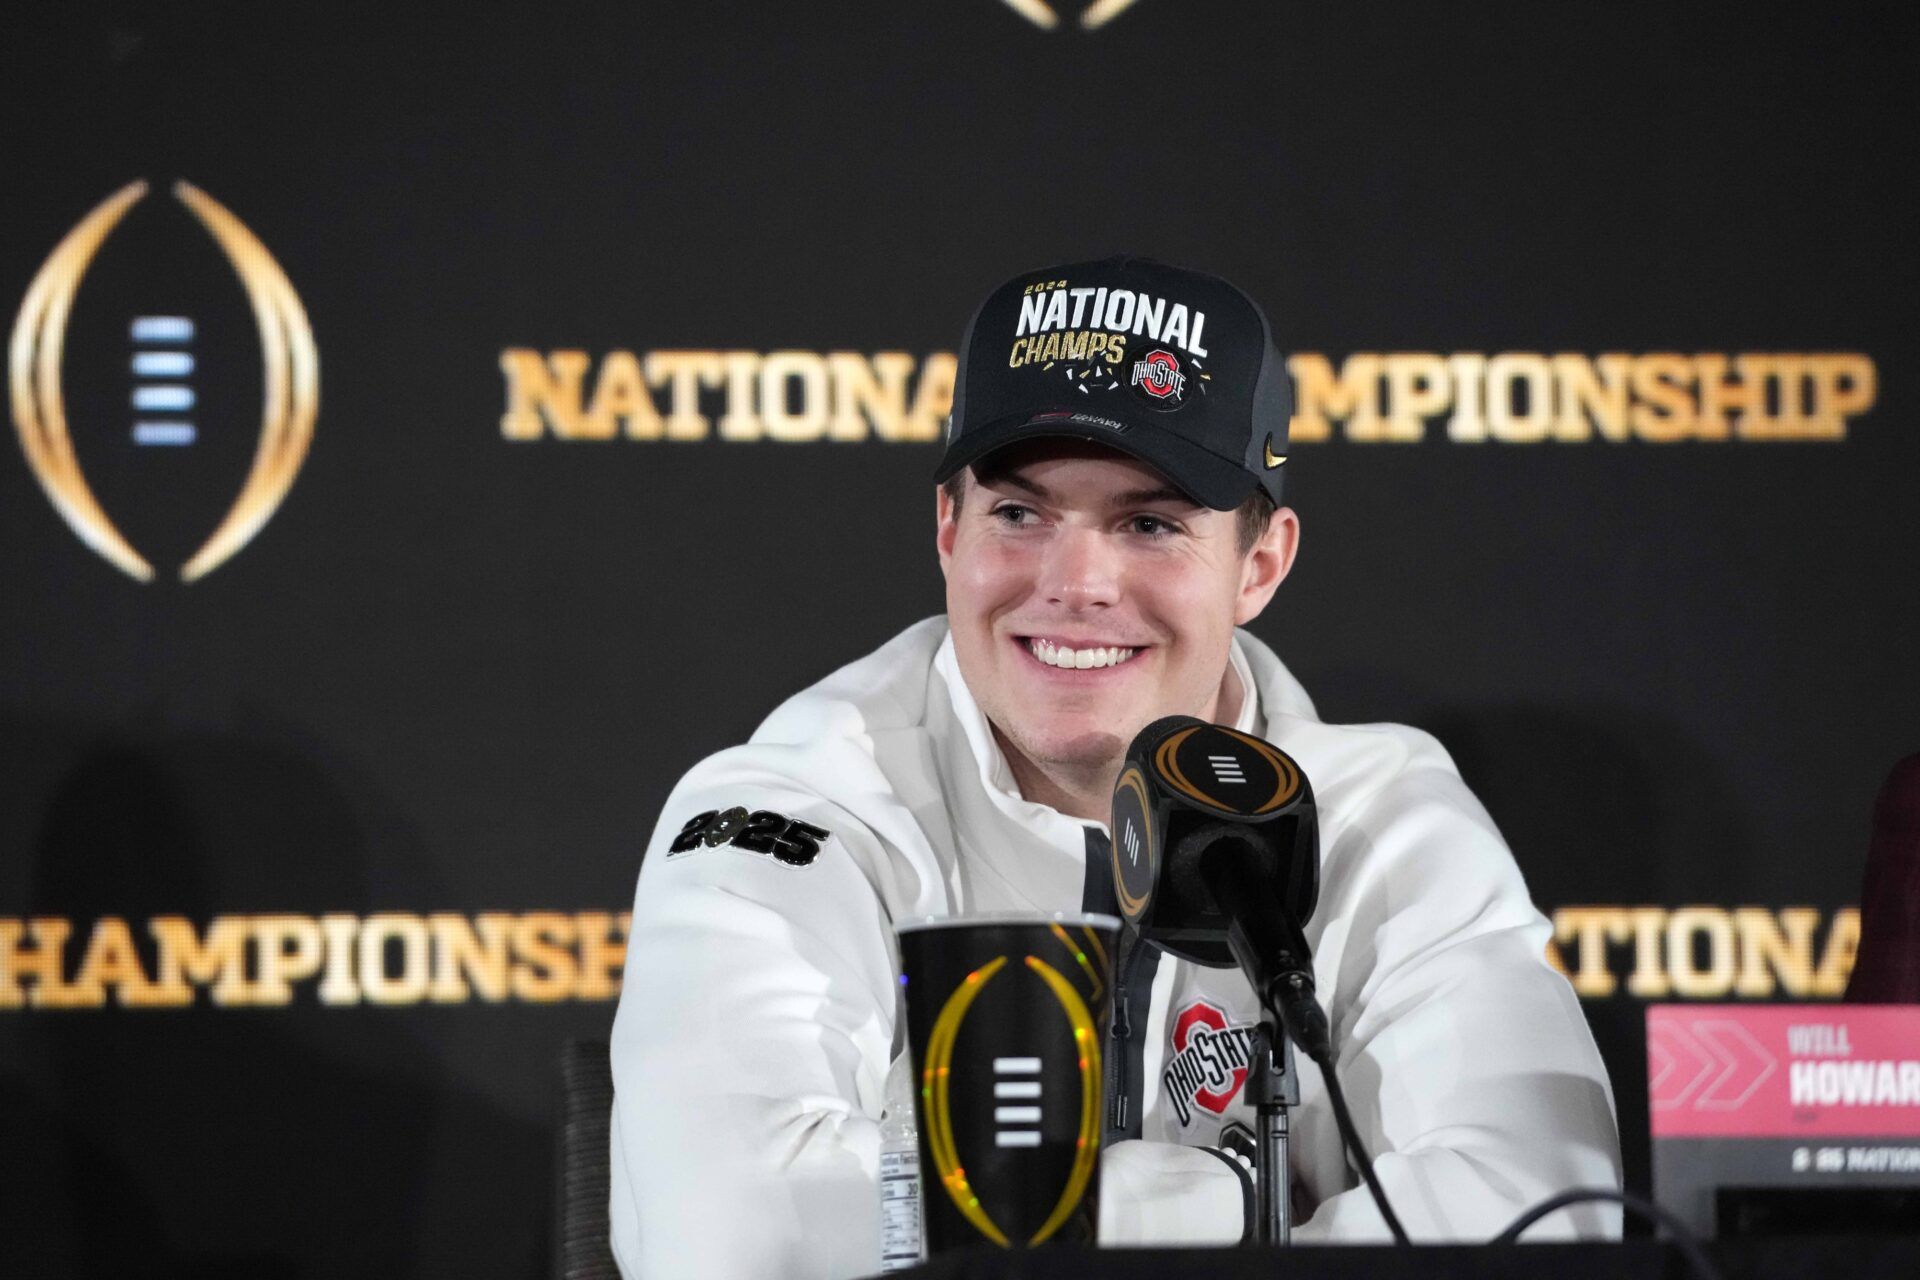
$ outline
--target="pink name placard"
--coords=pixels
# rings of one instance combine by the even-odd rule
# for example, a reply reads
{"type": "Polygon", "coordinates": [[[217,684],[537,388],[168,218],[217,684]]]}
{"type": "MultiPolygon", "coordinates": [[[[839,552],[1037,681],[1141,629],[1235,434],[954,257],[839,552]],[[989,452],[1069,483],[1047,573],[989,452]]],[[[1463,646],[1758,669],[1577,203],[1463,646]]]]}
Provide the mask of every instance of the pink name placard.
{"type": "Polygon", "coordinates": [[[1818,1005],[1657,1005],[1646,1010],[1651,1131],[1654,1139],[1692,1137],[1920,1137],[1920,1006],[1818,1005]]]}

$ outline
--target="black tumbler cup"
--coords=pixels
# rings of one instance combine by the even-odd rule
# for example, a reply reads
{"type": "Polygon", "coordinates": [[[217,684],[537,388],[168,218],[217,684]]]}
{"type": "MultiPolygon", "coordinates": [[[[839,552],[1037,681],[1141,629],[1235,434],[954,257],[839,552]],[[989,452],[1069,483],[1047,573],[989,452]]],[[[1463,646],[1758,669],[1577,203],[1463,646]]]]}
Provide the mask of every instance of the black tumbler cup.
{"type": "Polygon", "coordinates": [[[1096,1237],[1100,1138],[1104,1117],[1104,1068],[1113,966],[1121,922],[1110,916],[1034,914],[931,920],[902,924],[898,931],[918,1120],[927,1257],[982,1242],[1018,1249],[1054,1241],[1093,1245],[1096,1237]]]}

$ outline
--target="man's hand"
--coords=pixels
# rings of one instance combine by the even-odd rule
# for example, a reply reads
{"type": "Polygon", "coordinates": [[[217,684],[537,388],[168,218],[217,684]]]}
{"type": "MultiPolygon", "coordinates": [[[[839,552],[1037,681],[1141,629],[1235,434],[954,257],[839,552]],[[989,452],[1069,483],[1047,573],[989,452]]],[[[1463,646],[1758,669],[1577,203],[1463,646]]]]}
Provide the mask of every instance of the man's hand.
{"type": "Polygon", "coordinates": [[[1098,1235],[1101,1246],[1236,1245],[1244,1238],[1247,1206],[1252,1202],[1250,1177],[1233,1158],[1212,1149],[1130,1139],[1114,1144],[1102,1153],[1098,1235]]]}

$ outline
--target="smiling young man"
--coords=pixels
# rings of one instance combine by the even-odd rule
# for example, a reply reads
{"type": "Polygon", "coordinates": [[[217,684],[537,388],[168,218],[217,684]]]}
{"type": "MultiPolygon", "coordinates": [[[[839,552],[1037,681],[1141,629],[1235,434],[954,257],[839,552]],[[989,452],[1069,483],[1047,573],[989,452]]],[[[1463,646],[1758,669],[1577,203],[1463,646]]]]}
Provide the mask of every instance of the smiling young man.
{"type": "Polygon", "coordinates": [[[1257,491],[1232,512],[1212,510],[1188,496],[1147,465],[1099,442],[1043,439],[1002,447],[973,474],[961,469],[939,490],[937,546],[947,581],[948,622],[961,672],[1025,796],[1076,817],[1104,822],[1123,753],[1138,729],[1165,715],[1183,714],[1232,723],[1246,694],[1228,661],[1233,630],[1261,613],[1293,562],[1299,527],[1296,514],[1257,491]]]}
{"type": "MultiPolygon", "coordinates": [[[[750,740],[693,768],[670,797],[643,865],[613,1046],[612,1245],[628,1276],[856,1276],[878,1267],[878,1129],[890,1074],[906,1071],[891,922],[911,917],[1114,908],[1104,818],[1125,747],[1147,722],[1180,712],[1276,741],[1312,778],[1321,821],[1322,899],[1307,931],[1355,1118],[1397,1212],[1416,1240],[1484,1240],[1535,1201],[1573,1186],[1618,1186],[1619,1160],[1610,1089],[1575,997],[1542,956],[1549,931],[1498,834],[1434,740],[1402,725],[1328,726],[1274,653],[1244,630],[1285,579],[1300,541],[1297,516],[1279,503],[1291,394],[1265,319],[1249,298],[1214,276],[1120,258],[1024,274],[992,293],[970,323],[937,500],[936,542],[949,608],[781,705],[750,740]]],[[[1258,1007],[1238,970],[1204,969],[1126,944],[1117,960],[1101,1195],[1102,1242],[1236,1242],[1244,1236],[1252,1197],[1246,1171],[1220,1153],[1251,1126],[1241,1045],[1258,1007]]],[[[1385,1226],[1344,1159],[1319,1070],[1302,1058],[1292,1152],[1301,1241],[1383,1240],[1385,1226]]],[[[1590,1205],[1550,1218],[1541,1233],[1617,1234],[1617,1213],[1590,1205]]]]}

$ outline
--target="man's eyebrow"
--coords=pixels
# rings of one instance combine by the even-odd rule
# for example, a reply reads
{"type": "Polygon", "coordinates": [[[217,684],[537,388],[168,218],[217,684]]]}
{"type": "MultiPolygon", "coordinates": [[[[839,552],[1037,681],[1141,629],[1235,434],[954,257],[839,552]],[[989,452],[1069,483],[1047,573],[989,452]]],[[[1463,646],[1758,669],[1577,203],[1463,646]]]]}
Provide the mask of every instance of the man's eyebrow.
{"type": "Polygon", "coordinates": [[[1168,502],[1197,509],[1201,506],[1186,494],[1172,487],[1159,487],[1151,489],[1134,490],[1115,495],[1110,502],[1110,506],[1121,507],[1162,502],[1168,502]]]}
{"type": "MultiPolygon", "coordinates": [[[[1153,488],[1130,490],[1112,496],[1107,503],[1112,509],[1162,502],[1166,502],[1197,510],[1201,506],[1186,494],[1168,485],[1153,488]]],[[[1010,470],[976,473],[976,482],[984,487],[1005,486],[1027,493],[1042,501],[1050,501],[1053,495],[1046,487],[1010,470]]]]}
{"type": "Polygon", "coordinates": [[[995,470],[976,474],[976,483],[987,487],[1001,485],[1013,488],[1029,494],[1043,501],[1050,500],[1052,495],[1045,487],[1009,471],[995,470]]]}

